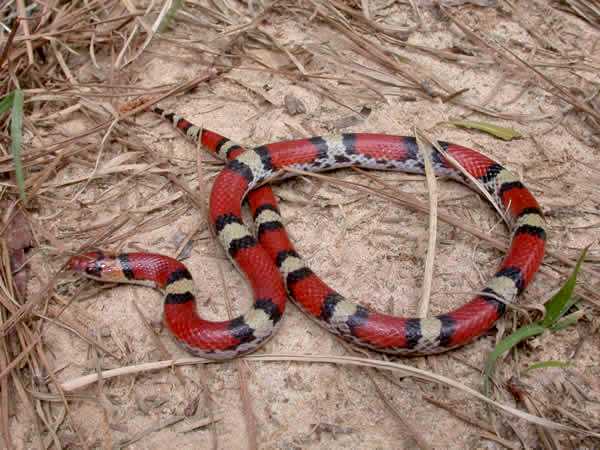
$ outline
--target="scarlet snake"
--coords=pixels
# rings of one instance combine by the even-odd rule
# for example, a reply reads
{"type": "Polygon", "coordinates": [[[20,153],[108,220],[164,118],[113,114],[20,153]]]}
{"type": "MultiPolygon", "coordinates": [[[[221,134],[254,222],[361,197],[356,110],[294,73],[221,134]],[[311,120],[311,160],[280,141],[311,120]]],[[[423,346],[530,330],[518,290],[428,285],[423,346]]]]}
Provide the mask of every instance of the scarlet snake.
{"type": "MultiPolygon", "coordinates": [[[[246,276],[254,292],[254,305],[244,314],[230,321],[212,322],[201,319],[197,314],[192,277],[182,263],[162,255],[143,253],[112,255],[96,252],[75,256],[69,262],[70,269],[103,281],[149,284],[165,291],[164,320],[177,341],[192,353],[212,359],[226,359],[256,350],[275,332],[284,312],[287,295],[306,313],[328,329],[355,344],[382,352],[407,355],[439,353],[465,344],[490,329],[506,310],[506,303],[513,302],[531,281],[543,258],[546,236],[542,213],[536,200],[513,173],[477,151],[453,144],[439,142],[443,149],[473,177],[481,183],[507,217],[512,233],[510,248],[496,273],[476,297],[456,310],[435,317],[423,319],[395,317],[379,313],[348,301],[318,278],[296,252],[285,231],[273,192],[269,186],[254,188],[274,176],[281,168],[288,167],[314,172],[352,166],[419,173],[423,173],[423,161],[414,138],[410,137],[357,133],[273,143],[248,150],[213,132],[196,126],[180,116],[154,108],[156,112],[169,120],[194,141],[198,141],[214,155],[228,162],[215,181],[210,196],[210,220],[224,249],[246,276]],[[241,220],[241,205],[246,195],[255,224],[257,240],[241,220]]],[[[432,157],[436,175],[446,176],[473,187],[470,181],[438,152],[434,150],[432,157]]]]}

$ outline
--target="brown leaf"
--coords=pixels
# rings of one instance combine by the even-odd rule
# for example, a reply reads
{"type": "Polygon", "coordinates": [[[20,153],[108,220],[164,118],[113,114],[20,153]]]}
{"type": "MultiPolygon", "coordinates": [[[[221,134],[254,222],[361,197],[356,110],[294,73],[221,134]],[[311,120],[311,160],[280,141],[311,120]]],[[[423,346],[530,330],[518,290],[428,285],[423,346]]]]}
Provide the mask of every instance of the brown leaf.
{"type": "MultiPolygon", "coordinates": [[[[26,295],[27,284],[29,277],[29,269],[26,263],[27,257],[27,253],[33,244],[33,236],[25,215],[18,207],[9,218],[9,221],[6,227],[6,235],[12,272],[15,285],[21,295],[26,295]]],[[[8,210],[11,206],[8,201],[0,202],[0,210],[8,210]]]]}

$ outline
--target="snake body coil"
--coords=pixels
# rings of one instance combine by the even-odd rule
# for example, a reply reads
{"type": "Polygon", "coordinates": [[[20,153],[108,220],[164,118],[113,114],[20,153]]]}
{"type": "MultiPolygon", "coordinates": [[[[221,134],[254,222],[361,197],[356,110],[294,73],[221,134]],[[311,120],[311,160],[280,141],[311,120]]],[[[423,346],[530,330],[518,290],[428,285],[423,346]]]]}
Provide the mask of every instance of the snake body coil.
{"type": "MultiPolygon", "coordinates": [[[[513,173],[477,151],[454,144],[439,142],[442,148],[473,177],[480,182],[507,218],[512,236],[509,250],[498,270],[477,296],[454,311],[424,319],[398,317],[382,314],[351,302],[325,284],[307,265],[295,250],[285,231],[273,192],[269,186],[257,187],[286,167],[315,172],[353,166],[416,173],[424,173],[424,164],[414,138],[379,134],[352,133],[273,143],[248,150],[218,134],[198,127],[181,117],[156,108],[155,112],[168,119],[194,141],[198,141],[213,154],[228,162],[215,181],[210,195],[210,220],[224,249],[246,276],[254,292],[254,305],[243,315],[230,321],[207,322],[197,315],[191,275],[180,262],[160,255],[135,253],[109,256],[97,252],[73,257],[70,262],[71,269],[102,280],[150,282],[165,292],[164,320],[176,339],[193,353],[210,358],[226,359],[255,350],[273,334],[283,314],[287,295],[306,313],[328,329],[355,344],[385,353],[402,354],[433,354],[463,345],[491,328],[506,310],[506,303],[513,302],[530,282],[541,263],[544,253],[546,234],[542,213],[536,200],[513,173]],[[241,215],[241,206],[246,195],[256,227],[256,238],[244,224],[241,215]]],[[[470,181],[438,152],[431,155],[436,175],[449,177],[473,187],[470,181]]]]}

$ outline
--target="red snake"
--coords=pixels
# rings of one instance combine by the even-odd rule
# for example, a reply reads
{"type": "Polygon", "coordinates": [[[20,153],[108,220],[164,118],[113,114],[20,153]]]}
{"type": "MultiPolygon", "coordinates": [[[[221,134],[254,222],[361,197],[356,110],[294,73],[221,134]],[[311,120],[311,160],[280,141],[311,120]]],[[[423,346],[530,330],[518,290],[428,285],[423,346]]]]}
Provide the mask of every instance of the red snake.
{"type": "MultiPolygon", "coordinates": [[[[386,353],[416,355],[439,353],[462,345],[488,331],[530,282],[541,263],[544,253],[546,234],[542,212],[536,200],[513,173],[479,152],[454,144],[439,142],[443,150],[486,190],[506,217],[512,236],[509,250],[493,277],[471,301],[450,312],[426,319],[398,317],[382,314],[351,302],[325,284],[306,264],[295,250],[285,231],[273,192],[269,186],[257,187],[287,167],[314,172],[353,166],[417,173],[424,173],[424,163],[414,138],[379,134],[354,133],[273,143],[248,150],[218,134],[194,125],[180,116],[155,108],[155,112],[168,119],[191,139],[202,144],[209,152],[228,162],[215,181],[210,196],[210,221],[225,251],[248,279],[254,294],[254,303],[246,313],[232,320],[217,322],[206,321],[197,315],[192,276],[180,261],[162,255],[145,253],[126,253],[115,255],[93,252],[73,257],[69,262],[70,269],[101,281],[137,283],[154,286],[165,293],[164,320],[177,341],[192,353],[212,359],[226,359],[255,350],[271,337],[281,321],[288,295],[307,314],[332,332],[357,345],[386,353]],[[246,195],[254,220],[257,239],[242,222],[241,207],[246,195]]],[[[473,182],[438,152],[433,151],[432,160],[436,175],[450,177],[475,189],[473,182]]]]}

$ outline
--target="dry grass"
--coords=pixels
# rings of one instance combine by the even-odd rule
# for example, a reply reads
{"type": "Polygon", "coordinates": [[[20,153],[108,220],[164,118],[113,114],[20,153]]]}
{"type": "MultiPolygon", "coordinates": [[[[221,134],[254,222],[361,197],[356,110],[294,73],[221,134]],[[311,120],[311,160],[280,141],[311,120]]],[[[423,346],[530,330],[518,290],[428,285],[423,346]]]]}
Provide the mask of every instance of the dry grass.
{"type": "MultiPolygon", "coordinates": [[[[23,93],[22,127],[8,109],[0,112],[0,427],[4,448],[123,448],[135,443],[142,448],[396,448],[415,444],[421,448],[482,448],[490,440],[508,448],[593,448],[600,445],[599,290],[600,286],[598,206],[600,122],[600,4],[594,0],[540,1],[499,1],[496,7],[473,6],[476,2],[319,0],[258,2],[192,0],[170,2],[13,0],[0,3],[0,98],[19,90],[23,93]],[[205,219],[210,182],[222,167],[144,110],[159,102],[216,131],[249,145],[344,130],[409,134],[416,127],[433,136],[474,146],[518,170],[544,206],[551,235],[544,267],[519,304],[497,327],[497,333],[447,355],[403,361],[408,370],[368,352],[363,359],[338,357],[352,352],[291,307],[283,327],[266,351],[289,355],[259,355],[219,365],[165,363],[183,357],[166,333],[155,333],[161,305],[139,288],[114,288],[76,281],[61,270],[69,255],[90,248],[161,251],[192,265],[201,292],[200,307],[210,318],[224,318],[245,308],[236,298],[246,295],[245,288],[213,238],[205,219]],[[476,401],[485,355],[501,336],[540,317],[541,304],[559,288],[583,247],[592,243],[578,288],[582,320],[562,333],[533,340],[504,359],[496,374],[494,399],[505,412],[522,416],[491,413],[476,401]],[[525,138],[505,144],[488,135],[447,127],[448,121],[467,118],[517,130],[525,138]],[[534,363],[547,360],[570,361],[569,368],[523,370],[534,363]]],[[[303,173],[277,190],[289,229],[309,261],[335,286],[364,295],[367,304],[392,313],[414,313],[417,304],[391,304],[400,291],[424,298],[420,312],[450,309],[480,286],[506,248],[507,234],[476,195],[448,183],[398,174],[375,174],[357,170],[329,176],[303,173]],[[430,214],[428,231],[423,217],[390,211],[389,203],[430,214]]]]}

